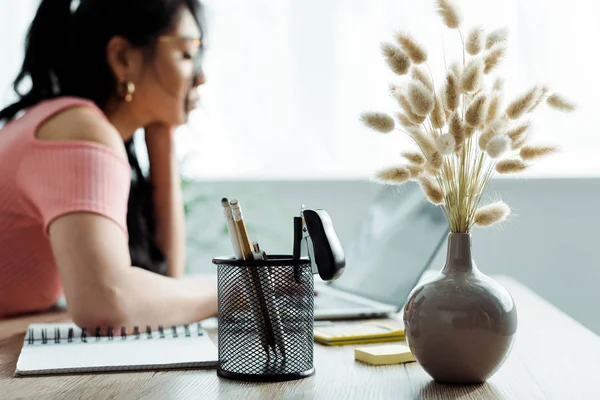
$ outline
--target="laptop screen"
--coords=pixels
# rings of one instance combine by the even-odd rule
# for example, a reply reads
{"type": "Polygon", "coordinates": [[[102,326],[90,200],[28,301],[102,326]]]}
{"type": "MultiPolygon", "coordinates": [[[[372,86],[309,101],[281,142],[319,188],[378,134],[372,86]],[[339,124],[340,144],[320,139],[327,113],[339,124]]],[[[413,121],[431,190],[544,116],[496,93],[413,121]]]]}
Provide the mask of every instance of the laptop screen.
{"type": "Polygon", "coordinates": [[[399,187],[391,186],[384,187],[365,211],[352,242],[344,246],[346,258],[346,267],[342,276],[330,284],[336,288],[385,303],[402,307],[410,292],[437,252],[448,231],[448,225],[442,210],[437,206],[427,202],[417,183],[409,182],[399,187]]]}

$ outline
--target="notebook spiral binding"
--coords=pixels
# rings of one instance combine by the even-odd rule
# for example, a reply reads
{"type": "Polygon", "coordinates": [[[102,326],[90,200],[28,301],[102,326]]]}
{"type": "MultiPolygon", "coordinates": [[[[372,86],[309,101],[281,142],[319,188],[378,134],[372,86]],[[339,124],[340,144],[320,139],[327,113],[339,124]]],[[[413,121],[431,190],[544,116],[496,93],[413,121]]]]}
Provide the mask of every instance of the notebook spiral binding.
{"type": "MultiPolygon", "coordinates": [[[[189,324],[183,324],[183,332],[178,332],[178,326],[173,326],[166,328],[160,324],[155,332],[151,326],[147,326],[143,334],[138,326],[133,327],[133,334],[128,335],[126,327],[120,327],[120,335],[114,336],[115,327],[110,327],[106,329],[106,336],[100,327],[95,328],[95,334],[90,336],[86,327],[79,329],[79,335],[76,334],[76,329],[71,327],[68,330],[66,341],[61,337],[61,329],[57,327],[54,328],[54,335],[50,337],[47,328],[37,330],[32,328],[28,329],[27,336],[27,342],[29,345],[40,344],[49,344],[53,343],[57,344],[78,342],[81,343],[86,343],[93,338],[97,341],[104,337],[111,341],[115,340],[115,338],[121,338],[118,340],[136,340],[144,338],[148,340],[156,338],[159,339],[165,339],[170,331],[170,338],[187,337],[192,337],[192,333],[189,324]]],[[[193,333],[197,336],[204,336],[204,330],[198,321],[196,332],[193,333]]]]}

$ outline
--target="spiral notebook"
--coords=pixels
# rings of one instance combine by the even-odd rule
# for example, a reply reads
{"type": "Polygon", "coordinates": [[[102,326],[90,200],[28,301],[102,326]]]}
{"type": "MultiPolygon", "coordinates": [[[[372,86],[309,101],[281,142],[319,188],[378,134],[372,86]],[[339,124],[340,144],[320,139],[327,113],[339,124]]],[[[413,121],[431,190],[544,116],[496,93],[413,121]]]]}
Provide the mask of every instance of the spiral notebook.
{"type": "Polygon", "coordinates": [[[29,326],[15,370],[15,376],[74,373],[105,372],[172,369],[208,367],[215,367],[218,363],[217,349],[202,327],[200,323],[170,327],[159,327],[155,330],[149,327],[142,329],[135,327],[131,333],[122,328],[117,331],[109,328],[105,333],[98,330],[91,332],[81,329],[70,323],[57,323],[55,324],[33,324],[29,326]]]}

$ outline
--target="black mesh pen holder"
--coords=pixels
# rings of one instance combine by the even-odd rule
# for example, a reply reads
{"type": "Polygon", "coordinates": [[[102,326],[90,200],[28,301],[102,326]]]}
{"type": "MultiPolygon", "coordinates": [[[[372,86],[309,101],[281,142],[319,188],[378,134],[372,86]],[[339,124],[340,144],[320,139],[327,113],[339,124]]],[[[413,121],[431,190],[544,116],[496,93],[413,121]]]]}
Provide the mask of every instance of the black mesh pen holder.
{"type": "Polygon", "coordinates": [[[260,260],[245,261],[237,260],[232,257],[217,257],[212,260],[218,267],[218,347],[219,363],[217,371],[218,376],[230,379],[250,381],[281,381],[305,378],[314,374],[313,356],[314,284],[311,265],[308,259],[294,259],[290,256],[270,255],[266,261],[260,260]]]}

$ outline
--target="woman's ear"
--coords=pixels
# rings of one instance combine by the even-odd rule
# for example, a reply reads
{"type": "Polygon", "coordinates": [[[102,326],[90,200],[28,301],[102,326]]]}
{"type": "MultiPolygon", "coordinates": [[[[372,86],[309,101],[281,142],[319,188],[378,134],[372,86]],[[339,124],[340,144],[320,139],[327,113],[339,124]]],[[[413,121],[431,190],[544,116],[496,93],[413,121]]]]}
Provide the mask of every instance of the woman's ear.
{"type": "Polygon", "coordinates": [[[107,61],[115,77],[118,82],[126,82],[130,81],[134,83],[139,75],[142,66],[143,58],[140,49],[134,48],[128,40],[120,36],[116,36],[111,38],[106,47],[106,53],[107,61]]]}

